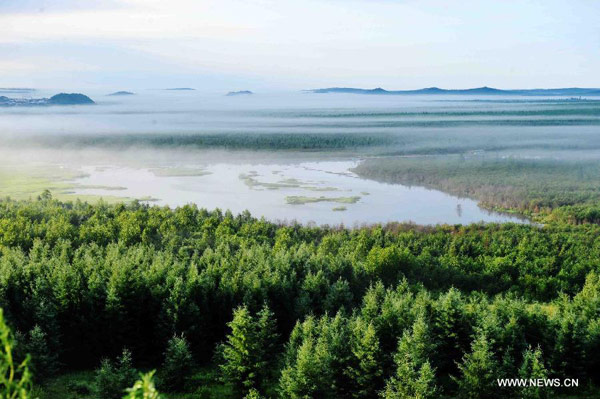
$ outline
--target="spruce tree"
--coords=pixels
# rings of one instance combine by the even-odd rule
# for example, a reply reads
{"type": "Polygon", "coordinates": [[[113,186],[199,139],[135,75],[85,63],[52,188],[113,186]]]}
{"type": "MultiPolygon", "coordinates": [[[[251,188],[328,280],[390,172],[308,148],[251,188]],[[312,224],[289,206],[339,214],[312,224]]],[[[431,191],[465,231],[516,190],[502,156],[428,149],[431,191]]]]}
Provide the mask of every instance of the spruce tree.
{"type": "Polygon", "coordinates": [[[278,339],[276,331],[276,324],[273,314],[266,305],[254,318],[246,306],[239,307],[234,312],[233,319],[228,325],[232,332],[227,336],[226,341],[221,347],[223,362],[221,366],[221,370],[227,382],[232,384],[236,392],[241,395],[245,395],[253,388],[257,389],[265,385],[270,378],[274,361],[276,360],[276,347],[278,339]]]}
{"type": "Polygon", "coordinates": [[[487,336],[483,333],[479,333],[472,343],[471,348],[471,352],[466,354],[463,358],[462,362],[458,366],[461,376],[458,378],[452,377],[458,385],[458,390],[459,398],[464,399],[496,398],[499,392],[497,382],[499,367],[492,351],[490,343],[487,336]]]}
{"type": "Polygon", "coordinates": [[[359,317],[353,324],[351,339],[351,345],[352,357],[349,362],[351,365],[347,367],[346,372],[352,382],[352,389],[351,396],[354,398],[366,398],[375,397],[377,392],[380,388],[381,383],[382,369],[380,361],[381,356],[378,338],[374,327],[372,323],[367,323],[359,317]]]}
{"type": "Polygon", "coordinates": [[[250,389],[250,390],[246,396],[244,396],[244,399],[263,399],[263,398],[257,390],[253,388],[254,389],[250,389]]]}
{"type": "Polygon", "coordinates": [[[258,313],[256,317],[256,339],[254,357],[255,355],[255,365],[257,372],[257,377],[259,385],[265,387],[266,383],[270,380],[276,358],[279,337],[277,333],[276,321],[273,313],[265,303],[262,309],[258,313]]]}
{"type": "MultiPolygon", "coordinates": [[[[519,370],[519,378],[524,379],[544,379],[548,378],[548,372],[543,361],[541,348],[537,347],[534,351],[530,347],[524,352],[522,365],[519,370]]],[[[541,387],[529,386],[522,388],[521,397],[523,399],[549,399],[551,392],[551,388],[541,387]]]]}
{"type": "Polygon", "coordinates": [[[100,368],[96,370],[96,374],[94,388],[99,399],[118,399],[122,397],[125,390],[132,382],[136,380],[137,372],[133,367],[131,351],[124,349],[121,355],[116,362],[112,362],[108,359],[103,359],[100,368]]]}
{"type": "Polygon", "coordinates": [[[165,358],[161,372],[160,382],[162,387],[167,390],[174,391],[182,391],[188,378],[191,374],[192,370],[192,357],[188,342],[183,335],[179,336],[175,335],[169,340],[165,353],[165,358]]]}
{"type": "Polygon", "coordinates": [[[436,397],[437,391],[434,372],[429,361],[429,357],[432,353],[434,348],[431,343],[428,325],[423,314],[420,314],[415,321],[410,332],[406,331],[403,335],[398,344],[398,350],[395,356],[396,373],[388,382],[381,396],[386,399],[410,399],[414,398],[425,399],[432,399],[436,397]]]}
{"type": "Polygon", "coordinates": [[[323,342],[329,357],[329,365],[331,382],[336,397],[350,397],[352,392],[354,380],[348,376],[347,370],[348,364],[352,361],[353,357],[351,349],[352,335],[349,326],[348,319],[339,311],[333,319],[326,316],[322,317],[319,323],[319,340],[323,342]]]}
{"type": "Polygon", "coordinates": [[[254,359],[254,352],[256,349],[254,320],[247,307],[243,306],[234,310],[232,322],[227,323],[232,332],[227,336],[226,342],[222,348],[222,354],[224,362],[220,367],[226,381],[231,384],[238,393],[244,393],[256,386],[256,369],[254,359]]]}
{"type": "Polygon", "coordinates": [[[567,376],[571,378],[578,378],[583,379],[586,375],[587,371],[585,367],[586,363],[585,338],[586,334],[584,323],[577,315],[569,312],[564,312],[558,322],[557,331],[552,361],[553,371],[560,375],[567,376]]]}
{"type": "Polygon", "coordinates": [[[56,354],[49,349],[47,341],[47,336],[37,324],[29,333],[26,339],[25,350],[31,357],[31,370],[35,378],[36,383],[42,381],[48,377],[54,375],[58,368],[58,362],[56,354]]]}
{"type": "Polygon", "coordinates": [[[330,368],[331,360],[326,341],[323,336],[318,339],[312,337],[305,339],[298,349],[295,360],[283,370],[280,380],[279,389],[281,397],[287,399],[305,399],[310,398],[331,399],[336,396],[332,382],[331,367],[330,368]]]}

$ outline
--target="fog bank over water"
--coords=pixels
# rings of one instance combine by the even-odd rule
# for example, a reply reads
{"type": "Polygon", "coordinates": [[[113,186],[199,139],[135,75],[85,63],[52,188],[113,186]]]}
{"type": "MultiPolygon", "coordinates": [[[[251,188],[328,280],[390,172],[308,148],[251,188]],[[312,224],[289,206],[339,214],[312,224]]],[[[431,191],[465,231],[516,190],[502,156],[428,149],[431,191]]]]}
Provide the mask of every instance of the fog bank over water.
{"type": "MultiPolygon", "coordinates": [[[[518,220],[507,216],[481,211],[473,200],[456,198],[437,191],[380,183],[359,178],[348,170],[363,159],[375,157],[459,154],[465,158],[598,159],[600,115],[600,102],[552,97],[525,99],[521,97],[447,96],[364,96],[347,94],[281,93],[258,93],[246,96],[228,96],[197,91],[161,90],[142,90],[128,96],[107,96],[115,90],[85,92],[98,104],[86,106],[0,108],[0,139],[3,169],[19,174],[29,166],[40,168],[51,165],[73,171],[68,180],[69,187],[57,191],[65,195],[105,196],[142,199],[152,203],[176,206],[191,202],[201,207],[229,209],[238,213],[248,208],[256,216],[265,216],[272,220],[298,220],[304,222],[355,224],[394,221],[412,221],[424,224],[518,220]]],[[[58,91],[36,92],[35,97],[52,95],[58,91]]]]}

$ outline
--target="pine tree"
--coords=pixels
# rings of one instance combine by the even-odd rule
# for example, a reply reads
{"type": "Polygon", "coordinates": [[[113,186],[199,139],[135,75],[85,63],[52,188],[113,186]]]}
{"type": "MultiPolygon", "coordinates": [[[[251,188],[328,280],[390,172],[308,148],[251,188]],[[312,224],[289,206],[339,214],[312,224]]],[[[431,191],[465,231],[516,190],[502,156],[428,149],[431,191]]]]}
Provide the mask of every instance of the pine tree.
{"type": "Polygon", "coordinates": [[[257,390],[253,388],[254,389],[250,389],[250,390],[246,396],[244,396],[244,399],[263,399],[263,398],[257,390]]]}
{"type": "Polygon", "coordinates": [[[137,375],[137,370],[134,368],[133,363],[132,353],[126,348],[124,348],[121,355],[117,361],[117,365],[116,370],[122,384],[122,385],[127,386],[132,381],[134,381],[137,375]]]}
{"type": "Polygon", "coordinates": [[[103,399],[118,399],[122,397],[125,390],[131,383],[131,381],[135,381],[137,373],[133,366],[131,353],[128,349],[124,349],[121,356],[116,363],[112,362],[108,359],[103,359],[100,368],[96,370],[95,386],[95,390],[98,398],[103,399]]]}
{"type": "Polygon", "coordinates": [[[282,372],[279,385],[280,397],[287,399],[301,399],[314,398],[327,399],[335,397],[330,365],[331,361],[329,352],[324,337],[317,339],[313,337],[309,337],[303,341],[297,352],[294,362],[286,367],[282,372]]]}
{"type": "Polygon", "coordinates": [[[441,374],[450,374],[456,371],[456,365],[455,361],[460,358],[469,345],[469,336],[470,332],[466,328],[467,323],[462,310],[464,307],[464,300],[461,293],[456,288],[451,288],[448,292],[441,296],[434,304],[432,324],[432,338],[437,344],[436,353],[433,357],[433,360],[441,374]]]}
{"type": "Polygon", "coordinates": [[[485,334],[480,333],[471,344],[471,352],[463,357],[462,363],[457,366],[461,374],[460,378],[453,378],[458,385],[458,394],[461,399],[474,399],[485,398],[487,399],[496,398],[499,391],[496,382],[498,374],[498,364],[494,357],[489,340],[485,334]]]}
{"type": "Polygon", "coordinates": [[[276,358],[276,347],[278,339],[276,331],[276,323],[272,313],[266,305],[254,318],[245,306],[237,308],[234,312],[233,320],[228,325],[231,331],[221,348],[223,360],[221,370],[227,382],[231,383],[236,391],[241,395],[245,394],[252,388],[258,388],[265,385],[272,372],[273,363],[276,358]]]}
{"type": "Polygon", "coordinates": [[[353,357],[351,349],[352,336],[348,320],[340,310],[333,319],[326,316],[322,317],[319,322],[319,339],[324,345],[325,349],[328,353],[331,383],[336,397],[350,397],[353,390],[353,379],[348,376],[347,370],[348,364],[352,361],[353,357]]]}
{"type": "Polygon", "coordinates": [[[577,317],[578,316],[569,312],[566,312],[560,317],[552,360],[553,371],[560,375],[568,376],[571,378],[579,378],[583,379],[586,375],[586,368],[585,337],[586,333],[584,325],[584,321],[577,317]]]}
{"type": "MultiPolygon", "coordinates": [[[[548,378],[548,372],[544,365],[541,348],[537,347],[534,351],[530,347],[523,353],[523,361],[519,371],[519,377],[522,379],[544,379],[548,378]]],[[[542,387],[529,386],[522,389],[521,398],[524,399],[548,399],[551,393],[550,389],[542,387]]]]}
{"type": "Polygon", "coordinates": [[[418,378],[414,384],[413,393],[414,391],[414,399],[433,399],[438,397],[438,390],[435,383],[435,376],[434,371],[430,365],[429,361],[426,361],[421,367],[418,374],[418,378]]]}
{"type": "Polygon", "coordinates": [[[360,318],[354,321],[354,325],[352,330],[351,343],[352,358],[349,363],[352,364],[346,369],[346,373],[352,382],[353,387],[351,393],[352,397],[357,398],[367,398],[376,397],[376,392],[380,389],[382,370],[381,370],[379,341],[374,327],[372,323],[367,323],[360,318]]]}
{"type": "Polygon", "coordinates": [[[191,374],[192,368],[192,357],[188,342],[183,335],[179,336],[175,335],[169,340],[165,354],[165,358],[161,372],[161,387],[164,386],[164,389],[174,391],[182,391],[187,380],[191,374]]]}
{"type": "Polygon", "coordinates": [[[430,340],[429,328],[427,323],[423,314],[420,314],[415,321],[410,332],[405,332],[399,342],[398,346],[398,350],[395,356],[396,373],[388,382],[381,396],[386,399],[410,399],[414,398],[425,399],[432,399],[436,397],[437,391],[434,372],[428,360],[433,350],[430,340]]]}
{"type": "Polygon", "coordinates": [[[36,381],[41,381],[50,376],[56,373],[58,366],[57,356],[48,348],[47,336],[37,324],[29,333],[26,340],[25,350],[31,357],[31,369],[36,381]]]}
{"type": "Polygon", "coordinates": [[[254,352],[256,348],[255,341],[255,328],[254,321],[247,307],[243,306],[234,310],[232,321],[228,325],[232,332],[227,337],[226,342],[222,348],[222,354],[224,362],[221,366],[221,370],[227,382],[232,384],[235,390],[240,393],[246,392],[250,389],[256,386],[256,371],[254,359],[254,352]]]}
{"type": "Polygon", "coordinates": [[[256,317],[256,339],[254,355],[256,360],[255,364],[258,383],[264,387],[270,379],[276,356],[279,337],[277,333],[277,328],[275,318],[273,313],[265,303],[262,309],[258,313],[256,317]]]}

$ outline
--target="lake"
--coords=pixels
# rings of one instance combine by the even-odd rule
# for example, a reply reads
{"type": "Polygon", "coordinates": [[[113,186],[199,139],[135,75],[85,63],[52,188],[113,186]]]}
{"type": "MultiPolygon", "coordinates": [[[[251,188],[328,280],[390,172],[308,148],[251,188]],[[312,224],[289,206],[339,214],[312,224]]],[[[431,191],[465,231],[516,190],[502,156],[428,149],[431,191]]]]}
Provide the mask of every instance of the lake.
{"type": "Polygon", "coordinates": [[[482,210],[474,200],[454,197],[439,191],[393,184],[387,184],[359,178],[349,170],[357,163],[350,161],[327,161],[290,164],[248,164],[220,163],[205,165],[194,165],[186,164],[184,169],[178,167],[154,169],[103,166],[83,168],[88,176],[77,179],[75,183],[93,188],[78,190],[78,193],[105,196],[121,195],[127,197],[147,199],[152,203],[160,205],[177,206],[193,203],[208,209],[218,208],[236,213],[248,210],[255,216],[263,216],[271,221],[309,223],[353,226],[367,223],[412,222],[419,224],[465,224],[477,222],[522,222],[520,218],[482,210]]]}

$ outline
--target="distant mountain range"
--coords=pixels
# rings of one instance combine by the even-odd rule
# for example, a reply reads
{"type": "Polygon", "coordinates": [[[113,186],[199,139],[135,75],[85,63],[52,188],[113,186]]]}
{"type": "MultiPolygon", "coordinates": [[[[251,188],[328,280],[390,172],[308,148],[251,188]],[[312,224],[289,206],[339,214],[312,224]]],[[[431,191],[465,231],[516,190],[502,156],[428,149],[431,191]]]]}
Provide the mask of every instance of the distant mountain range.
{"type": "Polygon", "coordinates": [[[241,91],[232,91],[227,93],[226,96],[230,96],[251,95],[253,94],[253,92],[248,90],[243,90],[241,91]]]}
{"type": "Polygon", "coordinates": [[[30,93],[35,91],[35,89],[29,88],[0,88],[0,93],[4,94],[13,93],[30,93]]]}
{"type": "Polygon", "coordinates": [[[107,95],[110,96],[120,96],[135,95],[135,93],[127,91],[118,91],[107,95]]]}
{"type": "Polygon", "coordinates": [[[351,88],[339,87],[315,89],[309,91],[315,93],[343,93],[356,94],[379,95],[506,95],[529,96],[600,96],[600,88],[568,88],[546,89],[518,89],[510,90],[498,89],[485,86],[484,87],[465,89],[443,89],[436,87],[425,88],[416,90],[395,90],[391,91],[380,88],[371,89],[351,88]]]}
{"type": "Polygon", "coordinates": [[[95,104],[95,102],[87,96],[79,93],[60,93],[49,98],[11,98],[4,96],[0,96],[0,106],[37,106],[60,105],[74,105],[95,104]]]}

